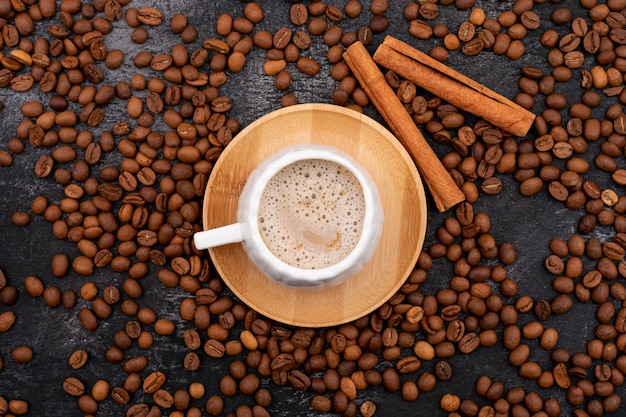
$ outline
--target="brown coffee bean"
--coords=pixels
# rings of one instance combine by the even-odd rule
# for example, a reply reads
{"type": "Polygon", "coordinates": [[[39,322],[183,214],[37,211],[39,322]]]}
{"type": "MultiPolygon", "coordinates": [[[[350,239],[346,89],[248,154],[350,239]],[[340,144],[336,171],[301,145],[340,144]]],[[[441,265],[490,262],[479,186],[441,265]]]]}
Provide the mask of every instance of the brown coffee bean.
{"type": "Polygon", "coordinates": [[[170,320],[162,318],[159,318],[154,324],[154,331],[159,335],[168,335],[173,334],[175,330],[175,326],[173,322],[170,320]]]}
{"type": "Polygon", "coordinates": [[[568,294],[562,294],[555,297],[550,303],[551,309],[554,314],[562,314],[568,311],[573,305],[573,300],[568,294]]]}
{"type": "Polygon", "coordinates": [[[59,277],[65,276],[70,266],[69,257],[65,254],[56,254],[53,258],[51,266],[51,269],[54,276],[59,277]]]}
{"type": "Polygon", "coordinates": [[[536,339],[540,337],[543,333],[544,329],[543,325],[539,322],[529,322],[522,327],[522,333],[524,338],[529,339],[536,339]]]}
{"type": "Polygon", "coordinates": [[[30,222],[30,215],[27,213],[22,211],[18,211],[14,213],[13,213],[11,217],[11,221],[14,225],[22,227],[28,225],[30,222]]]}
{"type": "Polygon", "coordinates": [[[307,57],[300,57],[296,64],[298,69],[304,74],[312,76],[317,74],[320,70],[320,66],[318,62],[311,58],[307,57]]]}
{"type": "Polygon", "coordinates": [[[161,11],[153,7],[144,6],[140,8],[137,13],[137,20],[142,23],[151,26],[157,26],[162,23],[163,15],[161,11]]]}
{"type": "Polygon", "coordinates": [[[550,350],[554,348],[558,341],[559,335],[557,330],[553,328],[549,328],[544,331],[541,337],[540,342],[541,347],[546,350],[550,350]]]}
{"type": "MultiPolygon", "coordinates": [[[[413,36],[419,39],[423,40],[427,40],[432,36],[433,32],[432,28],[427,22],[417,19],[411,21],[409,27],[409,33],[413,36]]],[[[448,47],[448,49],[453,49],[455,48],[448,47]]]]}
{"type": "Polygon", "coordinates": [[[467,21],[463,21],[459,26],[458,33],[457,31],[457,36],[461,42],[468,42],[474,38],[476,32],[475,27],[471,22],[467,21]]]}
{"type": "Polygon", "coordinates": [[[108,396],[110,392],[110,384],[106,381],[101,379],[96,381],[92,387],[91,393],[91,397],[97,402],[105,400],[108,396]]]}
{"type": "Polygon", "coordinates": [[[478,347],[480,343],[479,336],[475,333],[471,332],[464,335],[459,342],[458,347],[459,345],[459,350],[463,353],[470,353],[478,347]]]}
{"type": "Polygon", "coordinates": [[[88,331],[92,331],[96,330],[98,326],[98,322],[96,317],[94,313],[90,310],[86,308],[84,308],[79,311],[79,320],[84,329],[88,331]]]}
{"type": "Polygon", "coordinates": [[[397,392],[400,388],[400,378],[398,372],[393,368],[386,368],[382,373],[382,379],[383,385],[387,391],[392,392],[397,392]]]}
{"type": "Polygon", "coordinates": [[[21,364],[29,362],[33,359],[34,354],[32,348],[26,345],[22,345],[13,349],[11,352],[11,356],[12,360],[16,363],[21,364]]]}
{"type": "Polygon", "coordinates": [[[85,391],[85,387],[83,383],[75,377],[67,377],[63,382],[63,390],[68,394],[76,397],[80,397],[85,391]]]}
{"type": "Polygon", "coordinates": [[[545,261],[545,265],[548,270],[549,271],[554,274],[557,275],[563,272],[564,270],[564,264],[563,262],[558,256],[554,255],[550,255],[545,261]]]}
{"type": "Polygon", "coordinates": [[[69,360],[69,365],[74,369],[79,369],[83,367],[86,363],[88,359],[88,354],[85,350],[79,349],[78,349],[71,354],[69,360]]]}
{"type": "Polygon", "coordinates": [[[311,407],[315,410],[319,412],[326,413],[331,412],[333,408],[331,399],[322,395],[315,395],[311,400],[311,407]]]}
{"type": "Polygon", "coordinates": [[[125,389],[121,387],[114,387],[111,392],[111,398],[118,404],[124,405],[129,403],[130,399],[130,395],[128,391],[125,389]]]}
{"type": "Polygon", "coordinates": [[[253,38],[254,45],[262,49],[269,50],[273,47],[273,35],[268,31],[261,30],[256,32],[253,38]]]}
{"type": "Polygon", "coordinates": [[[481,185],[481,190],[487,194],[497,194],[501,191],[503,186],[502,181],[502,180],[496,177],[492,177],[484,180],[481,185]]]}
{"type": "MultiPolygon", "coordinates": [[[[312,41],[310,37],[305,31],[299,31],[294,34],[293,39],[293,43],[298,49],[303,51],[307,49],[312,45],[312,41]]],[[[333,46],[337,44],[339,40],[331,40],[330,36],[329,34],[327,38],[326,34],[324,40],[327,45],[333,46]]],[[[294,59],[290,57],[289,61],[293,63],[294,59]]],[[[325,32],[328,34],[333,33],[330,31],[325,32]]]]}
{"type": "Polygon", "coordinates": [[[369,27],[373,34],[380,33],[385,31],[388,29],[390,21],[388,17],[384,15],[376,15],[370,22],[369,27]]]}
{"type": "Polygon", "coordinates": [[[557,363],[553,369],[553,373],[556,384],[560,387],[566,389],[570,387],[571,383],[566,364],[561,362],[562,363],[557,363]]]}
{"type": "Polygon", "coordinates": [[[396,367],[399,373],[402,374],[414,372],[418,370],[421,366],[421,361],[415,356],[405,356],[398,360],[396,364],[396,367]]]}
{"type": "Polygon", "coordinates": [[[163,408],[171,408],[174,403],[174,397],[167,391],[163,389],[159,389],[153,393],[153,399],[156,404],[163,408]]]}
{"type": "Polygon", "coordinates": [[[166,380],[166,376],[162,372],[154,371],[145,378],[142,386],[144,391],[145,392],[150,394],[155,392],[162,387],[166,380]]]}
{"type": "Polygon", "coordinates": [[[209,339],[204,345],[204,350],[207,355],[211,357],[218,358],[224,356],[225,352],[225,348],[223,344],[219,341],[214,339],[209,339]]]}
{"type": "Polygon", "coordinates": [[[425,392],[430,392],[435,388],[437,380],[435,375],[430,372],[423,372],[419,377],[417,381],[417,385],[420,391],[425,392]]]}
{"type": "Polygon", "coordinates": [[[3,333],[7,331],[12,327],[15,322],[17,317],[13,311],[6,311],[0,314],[0,333],[3,333]]]}
{"type": "Polygon", "coordinates": [[[292,23],[297,26],[304,25],[308,18],[308,10],[305,5],[300,3],[296,3],[291,6],[290,13],[290,18],[292,23]]]}
{"type": "Polygon", "coordinates": [[[287,27],[283,26],[284,27],[279,28],[274,35],[273,40],[273,44],[274,48],[280,49],[284,49],[291,40],[292,38],[292,30],[287,27]]]}

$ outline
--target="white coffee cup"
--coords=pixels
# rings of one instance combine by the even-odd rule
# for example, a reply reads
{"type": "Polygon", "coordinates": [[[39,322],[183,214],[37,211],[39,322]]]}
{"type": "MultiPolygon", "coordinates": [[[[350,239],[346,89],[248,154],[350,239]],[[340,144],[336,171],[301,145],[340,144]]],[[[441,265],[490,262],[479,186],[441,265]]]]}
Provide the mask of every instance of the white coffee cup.
{"type": "Polygon", "coordinates": [[[312,289],[319,289],[337,285],[360,271],[373,255],[382,234],[383,220],[383,210],[376,185],[368,173],[350,156],[334,147],[314,144],[303,144],[288,147],[261,162],[248,178],[238,201],[237,223],[195,233],[194,242],[196,248],[203,249],[240,242],[252,262],[271,279],[284,285],[312,289]],[[297,207],[284,208],[282,199],[263,197],[266,189],[275,190],[279,186],[278,179],[286,175],[299,175],[303,170],[317,170],[313,178],[304,173],[293,185],[297,190],[292,198],[285,198],[285,201],[296,201],[297,207]],[[328,181],[338,181],[342,186],[326,187],[327,191],[321,190],[322,186],[315,177],[321,178],[323,169],[329,172],[328,181]],[[292,232],[274,237],[268,230],[275,231],[287,223],[294,223],[292,232]],[[307,266],[298,266],[293,260],[294,255],[289,250],[293,247],[293,252],[302,253],[302,265],[306,257],[307,266]],[[276,228],[269,228],[270,222],[259,216],[262,198],[264,203],[261,209],[276,224],[276,228]],[[338,256],[336,262],[310,266],[319,260],[329,261],[338,256]],[[328,215],[319,213],[330,213],[338,223],[329,226],[328,215]],[[305,190],[303,185],[320,187],[319,192],[305,190]],[[277,256],[268,246],[269,241],[282,256],[277,256]],[[307,225],[309,217],[314,218],[318,223],[307,225]],[[348,229],[347,225],[363,225],[359,228],[348,229]],[[309,247],[320,251],[305,252],[309,247]],[[345,251],[345,256],[339,255],[337,251],[345,251]],[[293,246],[287,244],[282,241],[292,242],[293,246]],[[275,210],[269,208],[281,206],[275,210]]]}

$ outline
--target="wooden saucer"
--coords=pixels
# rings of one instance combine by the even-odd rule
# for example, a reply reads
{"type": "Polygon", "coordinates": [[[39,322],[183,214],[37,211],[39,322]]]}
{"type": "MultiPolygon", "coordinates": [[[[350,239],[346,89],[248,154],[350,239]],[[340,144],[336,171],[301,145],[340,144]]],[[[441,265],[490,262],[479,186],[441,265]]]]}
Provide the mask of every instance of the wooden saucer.
{"type": "Polygon", "coordinates": [[[368,171],[378,186],[385,217],[381,240],[371,260],[359,273],[338,286],[321,290],[293,289],[271,281],[249,260],[240,242],[209,249],[209,253],[218,272],[233,293],[251,308],[271,319],[294,326],[317,327],[333,326],[355,320],[373,311],[391,297],[402,285],[414,267],[423,245],[426,228],[427,212],[424,187],[413,161],[395,137],[376,121],[355,111],[330,104],[301,104],[274,111],[253,122],[240,132],[225,149],[216,164],[207,184],[203,208],[203,226],[208,229],[235,223],[239,196],[251,171],[263,160],[285,147],[300,143],[316,143],[334,146],[351,155],[368,171]]]}

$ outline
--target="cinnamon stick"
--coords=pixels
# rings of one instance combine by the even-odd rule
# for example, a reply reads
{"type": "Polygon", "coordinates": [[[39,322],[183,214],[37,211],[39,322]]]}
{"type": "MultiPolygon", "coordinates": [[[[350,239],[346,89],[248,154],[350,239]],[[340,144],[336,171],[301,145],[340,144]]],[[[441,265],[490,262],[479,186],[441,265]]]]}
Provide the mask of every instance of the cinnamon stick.
{"type": "Polygon", "coordinates": [[[392,131],[413,158],[421,175],[429,189],[439,211],[443,212],[464,200],[464,195],[419,130],[399,99],[387,83],[382,73],[366,49],[361,42],[355,42],[346,50],[343,57],[366,93],[392,131]]]}
{"type": "Polygon", "coordinates": [[[535,120],[534,114],[506,98],[405,43],[388,35],[374,53],[373,58],[376,63],[394,72],[453,105],[485,119],[494,125],[517,136],[525,136],[535,120]]]}

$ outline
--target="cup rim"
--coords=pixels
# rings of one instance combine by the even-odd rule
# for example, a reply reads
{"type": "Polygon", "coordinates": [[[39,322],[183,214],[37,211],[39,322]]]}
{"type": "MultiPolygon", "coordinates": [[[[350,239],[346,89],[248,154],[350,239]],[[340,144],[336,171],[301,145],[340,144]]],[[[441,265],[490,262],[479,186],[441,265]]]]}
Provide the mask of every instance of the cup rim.
{"type": "MultiPolygon", "coordinates": [[[[259,250],[259,257],[245,250],[254,260],[264,266],[270,263],[269,268],[273,271],[281,271],[283,276],[269,276],[274,280],[290,286],[290,282],[283,282],[285,276],[294,277],[303,282],[302,286],[316,286],[326,284],[332,281],[333,285],[355,273],[368,261],[375,250],[382,232],[383,210],[377,187],[367,171],[350,155],[330,145],[310,144],[298,144],[284,148],[260,164],[250,175],[239,200],[253,206],[249,209],[244,209],[240,203],[237,215],[239,223],[243,225],[244,239],[244,247],[254,246],[255,250],[259,250]],[[345,167],[354,175],[362,189],[365,205],[364,225],[370,224],[374,227],[364,227],[357,243],[349,254],[337,263],[323,268],[315,269],[300,268],[289,264],[278,257],[268,248],[263,239],[257,225],[258,209],[262,194],[268,182],[282,169],[295,162],[312,159],[325,160],[337,163],[345,167]],[[369,246],[372,241],[375,245],[369,246]]],[[[269,275],[269,271],[262,270],[269,275]]]]}

